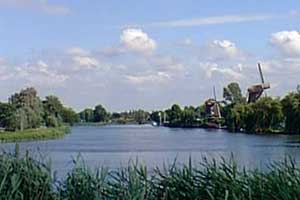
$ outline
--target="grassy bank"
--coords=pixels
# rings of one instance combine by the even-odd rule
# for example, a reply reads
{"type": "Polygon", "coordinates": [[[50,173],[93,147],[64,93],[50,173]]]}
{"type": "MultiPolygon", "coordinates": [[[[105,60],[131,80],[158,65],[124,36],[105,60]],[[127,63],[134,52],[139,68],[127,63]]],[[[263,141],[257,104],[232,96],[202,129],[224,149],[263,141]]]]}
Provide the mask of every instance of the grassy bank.
{"type": "Polygon", "coordinates": [[[34,199],[79,200],[77,199],[100,200],[112,199],[119,200],[157,200],[161,199],[168,200],[194,200],[198,199],[215,200],[272,200],[276,199],[285,200],[295,200],[300,199],[300,168],[295,166],[294,162],[288,159],[280,163],[274,163],[267,171],[253,170],[249,171],[239,168],[233,159],[219,162],[203,160],[200,166],[195,167],[190,163],[184,166],[175,164],[163,169],[156,169],[150,173],[146,166],[132,164],[125,168],[121,168],[118,170],[110,170],[103,168],[95,172],[88,169],[86,166],[77,164],[66,176],[63,180],[55,180],[51,175],[50,167],[32,159],[27,155],[21,159],[17,154],[5,154],[0,156],[0,199],[34,199]]]}
{"type": "Polygon", "coordinates": [[[34,140],[53,139],[62,137],[67,133],[69,132],[69,127],[63,126],[62,127],[50,128],[29,129],[28,130],[11,132],[8,131],[4,132],[0,132],[0,141],[5,142],[12,142],[19,141],[34,140]]]}

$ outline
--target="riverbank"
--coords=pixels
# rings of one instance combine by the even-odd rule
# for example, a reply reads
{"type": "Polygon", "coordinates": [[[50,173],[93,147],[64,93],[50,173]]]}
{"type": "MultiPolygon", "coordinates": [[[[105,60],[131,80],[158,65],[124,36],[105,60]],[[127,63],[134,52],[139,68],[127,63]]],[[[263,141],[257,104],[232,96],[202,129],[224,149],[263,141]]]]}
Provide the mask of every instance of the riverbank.
{"type": "Polygon", "coordinates": [[[3,142],[14,142],[21,141],[38,140],[53,139],[60,138],[64,136],[68,133],[70,132],[70,128],[66,126],[60,126],[62,127],[50,128],[43,128],[33,129],[29,129],[22,131],[8,132],[10,131],[0,132],[0,141],[3,142]]]}
{"type": "Polygon", "coordinates": [[[116,125],[147,125],[147,124],[151,125],[151,122],[146,123],[130,122],[123,123],[113,122],[78,122],[80,123],[75,123],[74,126],[101,126],[116,125]]]}
{"type": "Polygon", "coordinates": [[[11,154],[4,154],[0,155],[0,199],[30,199],[34,197],[37,199],[66,199],[70,200],[85,199],[93,200],[96,199],[145,199],[150,200],[163,199],[167,200],[178,199],[194,200],[195,199],[228,199],[245,200],[260,199],[269,200],[277,199],[288,200],[299,199],[300,193],[300,169],[292,159],[286,159],[280,162],[274,163],[265,171],[259,169],[247,170],[237,165],[233,158],[227,159],[222,159],[219,161],[203,158],[200,165],[194,166],[191,161],[184,165],[175,163],[162,169],[156,168],[155,170],[149,169],[146,166],[131,162],[127,167],[111,170],[103,167],[93,172],[81,162],[75,161],[75,165],[63,179],[59,180],[53,179],[51,167],[40,162],[31,157],[27,154],[21,158],[18,152],[11,154]]]}

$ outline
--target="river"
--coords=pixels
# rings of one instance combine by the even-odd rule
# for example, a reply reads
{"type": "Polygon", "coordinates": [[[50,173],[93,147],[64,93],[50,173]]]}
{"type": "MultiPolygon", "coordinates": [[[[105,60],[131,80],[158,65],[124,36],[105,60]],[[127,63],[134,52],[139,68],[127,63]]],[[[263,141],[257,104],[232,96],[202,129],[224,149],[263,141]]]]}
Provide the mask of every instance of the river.
{"type": "MultiPolygon", "coordinates": [[[[236,133],[229,133],[224,130],[188,129],[158,127],[154,127],[147,125],[127,125],[117,126],[90,126],[72,127],[71,133],[62,139],[43,141],[20,142],[21,151],[23,152],[27,149],[35,156],[45,160],[51,159],[53,169],[58,171],[59,176],[63,176],[72,168],[73,164],[72,160],[76,158],[79,154],[84,160],[86,164],[92,168],[100,166],[105,166],[114,169],[122,166],[126,166],[130,160],[135,161],[137,158],[140,163],[146,164],[150,168],[174,162],[175,157],[178,163],[187,163],[190,156],[194,163],[198,163],[204,155],[205,157],[219,159],[222,157],[229,158],[232,154],[240,164],[247,167],[252,167],[265,168],[272,161],[277,161],[281,160],[288,155],[300,161],[300,136],[284,135],[260,135],[236,133]]],[[[0,143],[0,149],[7,151],[13,151],[15,143],[0,143]]]]}

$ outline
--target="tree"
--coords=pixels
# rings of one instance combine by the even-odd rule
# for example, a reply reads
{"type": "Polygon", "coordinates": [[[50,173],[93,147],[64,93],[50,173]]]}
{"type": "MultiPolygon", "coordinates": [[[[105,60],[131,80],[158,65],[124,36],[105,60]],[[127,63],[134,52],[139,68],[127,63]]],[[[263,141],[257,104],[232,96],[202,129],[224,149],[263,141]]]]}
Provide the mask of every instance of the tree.
{"type": "Polygon", "coordinates": [[[47,127],[56,127],[62,125],[63,121],[62,117],[62,113],[64,108],[62,103],[61,102],[58,97],[51,95],[50,96],[46,96],[44,102],[43,100],[44,116],[45,123],[47,127]]]}
{"type": "Polygon", "coordinates": [[[268,132],[275,129],[278,129],[283,119],[281,103],[280,103],[279,99],[273,99],[270,97],[265,97],[261,98],[256,102],[250,105],[252,117],[251,117],[254,122],[255,122],[255,126],[254,127],[256,132],[268,132]]]}
{"type": "Polygon", "coordinates": [[[233,105],[228,105],[224,110],[224,115],[222,116],[225,116],[226,124],[229,131],[234,131],[232,132],[244,130],[248,132],[254,132],[255,130],[255,121],[251,119],[253,117],[252,114],[250,106],[247,104],[237,104],[235,105],[231,104],[233,105]]]}
{"type": "Polygon", "coordinates": [[[244,130],[247,132],[271,132],[275,130],[280,130],[283,119],[282,108],[279,99],[273,99],[269,97],[262,97],[257,102],[249,104],[237,104],[230,110],[229,114],[226,119],[227,125],[230,130],[235,131],[244,130]]]}
{"type": "Polygon", "coordinates": [[[197,118],[204,118],[206,114],[205,109],[205,105],[203,105],[205,104],[201,105],[195,108],[195,113],[197,118]]]}
{"type": "Polygon", "coordinates": [[[8,127],[14,112],[15,112],[15,111],[12,105],[7,103],[1,103],[0,101],[0,127],[4,127],[4,128],[8,127]]]}
{"type": "Polygon", "coordinates": [[[241,90],[239,84],[235,82],[231,82],[233,83],[228,84],[228,86],[223,89],[223,98],[231,103],[241,103],[245,102],[245,98],[243,98],[241,90]]]}
{"type": "Polygon", "coordinates": [[[48,127],[57,127],[61,126],[62,122],[57,118],[53,115],[47,115],[45,118],[45,125],[48,127]]]}
{"type": "Polygon", "coordinates": [[[140,109],[132,112],[133,116],[134,123],[135,122],[139,124],[145,124],[149,119],[149,113],[143,110],[140,109]]]}
{"type": "Polygon", "coordinates": [[[64,123],[69,123],[67,124],[73,125],[73,124],[78,122],[79,121],[79,117],[78,115],[73,109],[69,108],[63,108],[62,111],[61,116],[64,123]]]}
{"type": "Polygon", "coordinates": [[[161,115],[162,111],[153,111],[150,115],[150,119],[155,122],[158,123],[160,123],[161,115]]]}
{"type": "Polygon", "coordinates": [[[289,133],[300,134],[300,93],[298,92],[294,92],[296,93],[291,93],[284,97],[281,102],[283,114],[284,116],[284,124],[285,132],[289,133]]]}
{"type": "Polygon", "coordinates": [[[109,117],[109,113],[106,110],[102,105],[97,105],[94,110],[94,122],[105,122],[107,121],[109,117]]]}
{"type": "Polygon", "coordinates": [[[59,99],[58,97],[51,95],[50,96],[46,96],[44,102],[43,100],[43,104],[44,110],[46,115],[53,115],[58,118],[59,118],[63,110],[63,105],[59,99]]]}
{"type": "Polygon", "coordinates": [[[179,122],[180,124],[182,113],[182,111],[179,105],[175,104],[173,105],[172,105],[171,109],[166,110],[167,116],[168,116],[168,120],[171,125],[178,125],[179,122]]]}
{"type": "Polygon", "coordinates": [[[29,128],[37,128],[41,126],[43,121],[43,108],[42,103],[40,99],[37,95],[36,89],[32,88],[27,88],[18,93],[16,93],[9,98],[9,104],[14,108],[16,112],[14,114],[10,119],[11,120],[16,120],[14,121],[10,121],[10,125],[9,129],[14,130],[20,129],[21,130],[29,128]]]}
{"type": "Polygon", "coordinates": [[[182,118],[181,116],[182,120],[181,118],[183,124],[186,126],[193,126],[194,123],[196,119],[196,115],[195,108],[192,106],[186,107],[188,106],[186,106],[183,111],[182,114],[182,118]]]}
{"type": "Polygon", "coordinates": [[[123,116],[119,113],[116,112],[112,113],[111,118],[114,119],[118,119],[122,117],[123,116]]]}
{"type": "Polygon", "coordinates": [[[94,110],[89,108],[85,109],[81,112],[79,113],[80,119],[81,120],[85,122],[92,122],[96,121],[94,119],[94,110]]]}
{"type": "Polygon", "coordinates": [[[24,129],[31,128],[28,123],[28,116],[24,108],[19,108],[15,110],[12,115],[9,119],[9,121],[7,125],[6,130],[10,131],[14,131],[18,130],[23,131],[24,129]]]}

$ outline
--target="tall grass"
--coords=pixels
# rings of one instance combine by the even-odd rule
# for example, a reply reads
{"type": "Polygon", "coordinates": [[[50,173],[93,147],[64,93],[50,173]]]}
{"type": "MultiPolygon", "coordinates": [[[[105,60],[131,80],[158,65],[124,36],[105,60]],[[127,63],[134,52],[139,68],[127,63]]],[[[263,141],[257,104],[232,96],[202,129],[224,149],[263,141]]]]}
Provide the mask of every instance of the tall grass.
{"type": "Polygon", "coordinates": [[[215,160],[202,159],[200,166],[195,167],[191,161],[185,165],[178,166],[176,163],[167,167],[152,169],[150,174],[146,166],[140,165],[136,163],[129,164],[127,168],[121,168],[117,170],[110,170],[106,168],[101,168],[95,171],[91,170],[84,164],[77,163],[73,169],[61,180],[57,181],[52,178],[50,169],[45,165],[34,160],[27,155],[21,158],[16,154],[3,154],[0,158],[0,199],[27,199],[88,200],[144,200],[239,200],[295,200],[300,199],[300,169],[292,159],[288,158],[280,162],[271,164],[267,171],[253,170],[248,170],[239,167],[233,158],[227,160],[223,159],[219,163],[215,160]]]}
{"type": "Polygon", "coordinates": [[[24,157],[20,158],[18,152],[14,154],[7,154],[5,153],[0,156],[0,200],[20,200],[24,199],[31,200],[35,200],[39,199],[48,200],[55,199],[56,195],[52,186],[53,181],[51,177],[51,172],[49,168],[45,165],[31,158],[27,152],[24,157]]]}
{"type": "Polygon", "coordinates": [[[27,140],[25,141],[32,140],[52,139],[59,138],[65,136],[65,134],[69,132],[69,127],[63,126],[59,127],[53,128],[43,128],[33,129],[29,129],[22,131],[18,131],[12,132],[8,131],[4,132],[0,132],[0,141],[5,142],[11,142],[22,141],[27,140]]]}

